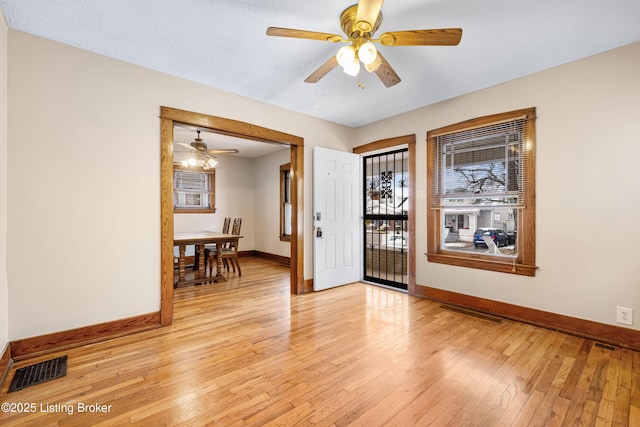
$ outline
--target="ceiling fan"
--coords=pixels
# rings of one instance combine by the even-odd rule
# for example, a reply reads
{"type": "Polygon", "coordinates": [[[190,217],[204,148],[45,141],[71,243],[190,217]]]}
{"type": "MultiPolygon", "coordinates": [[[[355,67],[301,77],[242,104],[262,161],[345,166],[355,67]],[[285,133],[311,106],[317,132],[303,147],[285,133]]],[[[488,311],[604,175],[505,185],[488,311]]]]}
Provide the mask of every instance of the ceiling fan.
{"type": "Polygon", "coordinates": [[[341,13],[340,24],[346,38],[339,35],[312,31],[273,27],[267,28],[266,35],[273,36],[310,39],[336,43],[341,42],[351,44],[341,48],[336,55],[331,58],[304,80],[308,83],[315,83],[340,64],[343,68],[345,73],[355,76],[359,73],[361,61],[369,72],[374,72],[386,87],[390,87],[400,82],[400,78],[382,55],[372,43],[379,43],[384,46],[454,46],[459,44],[462,34],[462,29],[456,28],[397,31],[383,33],[378,39],[374,39],[373,35],[380,25],[382,20],[381,8],[384,0],[359,0],[358,4],[350,6],[341,13]]]}
{"type": "MultiPolygon", "coordinates": [[[[199,157],[203,161],[202,168],[205,170],[210,170],[214,168],[217,163],[217,158],[214,154],[221,154],[238,153],[238,149],[208,149],[207,145],[200,137],[200,130],[197,130],[197,136],[194,141],[189,144],[178,142],[180,146],[187,148],[194,154],[199,157]]],[[[189,159],[184,161],[184,166],[197,164],[194,158],[189,159]]]]}

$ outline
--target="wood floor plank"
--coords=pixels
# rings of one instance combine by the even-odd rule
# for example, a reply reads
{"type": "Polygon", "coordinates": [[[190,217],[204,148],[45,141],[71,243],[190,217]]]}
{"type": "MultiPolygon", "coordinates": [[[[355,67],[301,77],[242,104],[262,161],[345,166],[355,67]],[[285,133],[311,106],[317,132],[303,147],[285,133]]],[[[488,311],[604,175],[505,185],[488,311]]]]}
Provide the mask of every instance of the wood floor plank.
{"type": "Polygon", "coordinates": [[[116,425],[173,426],[399,426],[530,426],[595,425],[628,426],[640,425],[640,354],[630,350],[601,348],[589,340],[508,320],[494,321],[450,310],[440,304],[392,290],[359,283],[307,295],[289,295],[289,269],[264,259],[243,258],[243,277],[230,274],[227,282],[176,289],[174,303],[174,325],[16,362],[0,392],[0,399],[8,410],[0,412],[1,426],[112,426],[116,425]],[[9,383],[16,369],[64,354],[68,355],[67,376],[7,394],[9,383]],[[33,411],[17,410],[24,403],[37,405],[33,411]]]}
{"type": "Polygon", "coordinates": [[[629,426],[633,426],[640,425],[640,407],[631,405],[629,413],[629,426]]]}
{"type": "MultiPolygon", "coordinates": [[[[535,412],[531,420],[528,424],[528,427],[541,427],[545,426],[549,427],[555,425],[560,426],[564,417],[564,412],[559,412],[555,410],[559,407],[563,409],[563,405],[556,405],[556,401],[563,398],[559,398],[560,389],[551,388],[544,391],[542,399],[535,412]]],[[[536,391],[540,391],[538,388],[536,391]]]]}

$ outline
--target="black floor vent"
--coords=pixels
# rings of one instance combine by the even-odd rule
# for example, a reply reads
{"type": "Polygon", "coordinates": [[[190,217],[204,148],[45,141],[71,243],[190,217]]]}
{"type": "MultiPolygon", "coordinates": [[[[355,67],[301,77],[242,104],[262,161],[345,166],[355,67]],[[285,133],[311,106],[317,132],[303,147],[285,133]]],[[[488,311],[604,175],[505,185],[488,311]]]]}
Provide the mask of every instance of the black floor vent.
{"type": "Polygon", "coordinates": [[[25,367],[17,369],[15,373],[8,391],[9,392],[17,391],[30,386],[67,375],[66,374],[67,366],[67,355],[61,357],[49,360],[25,367]]]}
{"type": "Polygon", "coordinates": [[[601,348],[612,351],[615,351],[615,347],[613,346],[597,342],[599,343],[595,343],[595,346],[601,348]]]}
{"type": "Polygon", "coordinates": [[[499,317],[489,315],[471,310],[464,309],[457,307],[445,305],[441,305],[440,308],[459,313],[475,317],[484,320],[490,321],[494,323],[499,324],[503,322],[503,319],[499,317]]]}

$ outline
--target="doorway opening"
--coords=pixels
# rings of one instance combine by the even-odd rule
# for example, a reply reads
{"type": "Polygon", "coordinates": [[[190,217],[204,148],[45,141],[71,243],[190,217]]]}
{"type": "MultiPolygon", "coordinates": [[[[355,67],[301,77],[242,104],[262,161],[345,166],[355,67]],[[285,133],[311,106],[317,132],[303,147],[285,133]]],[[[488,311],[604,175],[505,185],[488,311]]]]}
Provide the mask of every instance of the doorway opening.
{"type": "Polygon", "coordinates": [[[364,280],[404,290],[408,290],[409,276],[408,252],[409,246],[409,150],[405,148],[397,150],[363,157],[363,168],[364,240],[364,280]]]}
{"type": "Polygon", "coordinates": [[[195,126],[213,132],[260,142],[281,144],[290,146],[291,176],[291,192],[292,218],[290,266],[290,287],[293,294],[305,293],[303,267],[304,263],[303,206],[303,185],[304,169],[303,138],[244,122],[215,116],[164,107],[160,107],[161,141],[160,171],[161,191],[161,298],[160,314],[162,327],[173,323],[174,273],[173,256],[174,252],[173,223],[173,153],[174,125],[195,126]]]}

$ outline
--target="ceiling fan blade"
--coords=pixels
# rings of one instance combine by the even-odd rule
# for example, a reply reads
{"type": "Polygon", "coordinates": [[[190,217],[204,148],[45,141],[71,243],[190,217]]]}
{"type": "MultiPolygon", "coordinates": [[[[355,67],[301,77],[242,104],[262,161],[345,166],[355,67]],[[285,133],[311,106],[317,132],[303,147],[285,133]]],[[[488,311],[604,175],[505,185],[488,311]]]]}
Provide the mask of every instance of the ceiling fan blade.
{"type": "Polygon", "coordinates": [[[224,154],[239,153],[239,150],[235,149],[210,149],[206,151],[206,153],[211,155],[218,154],[224,154]]]}
{"type": "Polygon", "coordinates": [[[190,150],[198,151],[197,149],[188,144],[180,142],[176,142],[180,145],[184,147],[189,149],[190,150]]]}
{"type": "Polygon", "coordinates": [[[458,45],[461,39],[462,33],[462,29],[458,28],[449,28],[447,29],[413,30],[405,31],[386,32],[380,36],[380,43],[386,46],[431,46],[435,45],[450,46],[458,45]]]}
{"type": "Polygon", "coordinates": [[[310,83],[316,83],[338,65],[338,63],[335,55],[332,55],[330,59],[321,66],[309,76],[305,80],[305,82],[310,83]]]}
{"type": "Polygon", "coordinates": [[[308,39],[333,42],[346,41],[340,36],[335,34],[325,33],[303,30],[293,29],[274,27],[269,27],[266,32],[267,35],[272,36],[284,37],[297,38],[308,39]]]}
{"type": "Polygon", "coordinates": [[[390,65],[384,56],[378,51],[378,55],[380,58],[382,63],[375,72],[378,77],[386,87],[390,87],[400,83],[401,79],[396,73],[390,65]]]}
{"type": "Polygon", "coordinates": [[[364,33],[368,33],[372,31],[380,13],[383,2],[383,0],[360,0],[358,4],[356,16],[356,28],[364,33]]]}
{"type": "Polygon", "coordinates": [[[205,161],[209,159],[213,159],[216,160],[217,158],[217,157],[210,153],[206,151],[198,151],[197,155],[198,155],[200,159],[205,161]]]}

